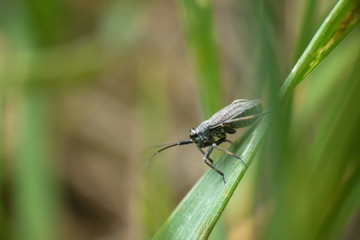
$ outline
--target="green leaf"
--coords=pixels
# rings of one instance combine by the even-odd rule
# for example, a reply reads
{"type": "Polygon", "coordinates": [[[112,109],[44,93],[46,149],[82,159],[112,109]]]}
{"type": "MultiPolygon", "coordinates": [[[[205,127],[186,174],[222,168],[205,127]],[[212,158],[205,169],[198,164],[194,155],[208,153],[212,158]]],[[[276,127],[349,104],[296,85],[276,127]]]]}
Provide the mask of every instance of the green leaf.
{"type": "Polygon", "coordinates": [[[309,74],[334,48],[359,22],[360,12],[360,2],[356,0],[349,1],[347,0],[343,0],[338,2],[321,26],[310,43],[288,76],[280,90],[280,96],[283,97],[287,94],[291,93],[293,89],[305,79],[309,74]]]}
{"type": "Polygon", "coordinates": [[[199,89],[203,110],[205,117],[209,117],[217,111],[222,105],[222,97],[219,70],[219,63],[216,49],[213,29],[212,12],[212,8],[211,1],[205,0],[198,1],[188,0],[180,0],[178,1],[184,29],[187,39],[190,54],[192,62],[196,71],[199,89]]]}
{"type": "Polygon", "coordinates": [[[24,102],[20,128],[19,147],[15,170],[15,197],[17,231],[16,233],[17,239],[41,240],[52,239],[56,239],[57,234],[58,218],[59,193],[54,176],[52,151],[53,147],[51,139],[49,113],[48,95],[43,92],[41,93],[37,91],[26,90],[24,97],[24,102]]]}

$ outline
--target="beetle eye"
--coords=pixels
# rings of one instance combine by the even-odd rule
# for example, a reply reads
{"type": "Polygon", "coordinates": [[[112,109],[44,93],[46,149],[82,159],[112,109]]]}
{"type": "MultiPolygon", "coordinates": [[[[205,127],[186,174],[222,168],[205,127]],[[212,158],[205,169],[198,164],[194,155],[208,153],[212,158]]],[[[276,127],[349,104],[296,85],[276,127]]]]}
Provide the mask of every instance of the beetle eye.
{"type": "Polygon", "coordinates": [[[190,131],[190,138],[194,138],[198,136],[198,135],[195,130],[196,129],[191,128],[190,131]]]}

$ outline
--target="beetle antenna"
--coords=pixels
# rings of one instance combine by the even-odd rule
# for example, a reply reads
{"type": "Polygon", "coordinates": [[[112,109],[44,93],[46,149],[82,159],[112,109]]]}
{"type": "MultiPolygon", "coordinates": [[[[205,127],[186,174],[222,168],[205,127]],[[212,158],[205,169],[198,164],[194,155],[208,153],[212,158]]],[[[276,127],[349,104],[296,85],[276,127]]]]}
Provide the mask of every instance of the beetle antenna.
{"type": "Polygon", "coordinates": [[[145,168],[149,165],[150,161],[158,154],[163,151],[169,148],[176,146],[184,145],[193,143],[195,142],[191,139],[185,139],[187,140],[182,140],[178,142],[174,143],[163,144],[163,145],[167,145],[166,147],[162,148],[156,152],[151,156],[151,159],[150,157],[142,168],[140,172],[141,173],[143,172],[145,168]]]}

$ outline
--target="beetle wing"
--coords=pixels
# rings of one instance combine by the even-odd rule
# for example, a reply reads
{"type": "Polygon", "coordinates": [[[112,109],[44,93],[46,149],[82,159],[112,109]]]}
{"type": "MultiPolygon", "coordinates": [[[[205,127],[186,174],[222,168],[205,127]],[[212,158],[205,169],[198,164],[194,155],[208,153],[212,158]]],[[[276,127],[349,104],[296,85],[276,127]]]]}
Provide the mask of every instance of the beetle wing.
{"type": "Polygon", "coordinates": [[[223,126],[224,130],[226,128],[230,128],[234,129],[241,128],[248,126],[252,124],[258,120],[258,118],[268,113],[269,112],[264,112],[260,113],[242,117],[228,120],[217,126],[223,126]]]}
{"type": "Polygon", "coordinates": [[[208,120],[209,124],[209,129],[215,128],[225,124],[233,128],[239,128],[244,127],[249,125],[256,120],[246,119],[242,119],[240,118],[258,114],[262,112],[262,105],[260,99],[252,100],[240,99],[236,100],[216,113],[208,120]],[[241,119],[238,121],[234,120],[236,119],[241,119]]]}

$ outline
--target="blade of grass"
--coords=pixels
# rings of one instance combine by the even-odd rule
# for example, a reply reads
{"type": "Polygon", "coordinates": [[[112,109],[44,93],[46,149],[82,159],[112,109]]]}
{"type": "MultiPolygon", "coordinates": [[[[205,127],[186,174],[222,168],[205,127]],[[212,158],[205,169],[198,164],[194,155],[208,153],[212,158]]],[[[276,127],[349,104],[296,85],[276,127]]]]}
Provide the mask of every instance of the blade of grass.
{"type": "Polygon", "coordinates": [[[313,22],[315,9],[317,1],[313,0],[307,0],[305,4],[306,4],[304,17],[302,21],[303,21],[301,27],[296,49],[294,54],[295,58],[294,60],[297,60],[301,55],[301,54],[305,49],[307,45],[306,45],[308,40],[311,39],[313,29],[313,25],[310,24],[313,22]]]}
{"type": "Polygon", "coordinates": [[[16,189],[15,193],[16,205],[16,215],[17,229],[16,233],[17,239],[43,240],[52,239],[57,239],[57,235],[58,220],[57,216],[58,194],[57,188],[53,178],[54,174],[52,170],[52,160],[51,156],[52,152],[51,136],[49,130],[49,108],[47,96],[31,91],[26,91],[24,98],[23,112],[22,116],[17,164],[16,165],[16,189]]]}
{"type": "Polygon", "coordinates": [[[219,63],[216,49],[213,29],[212,10],[212,6],[211,1],[205,0],[201,1],[185,0],[179,0],[178,3],[182,22],[185,34],[186,34],[189,51],[197,76],[203,112],[205,117],[208,118],[218,110],[222,105],[222,96],[219,72],[219,63]]]}
{"type": "Polygon", "coordinates": [[[360,11],[360,3],[356,0],[340,0],[333,9],[325,20],[300,58],[285,81],[280,90],[280,97],[283,97],[288,94],[307,77],[310,72],[322,61],[343,38],[359,23],[360,11]]]}
{"type": "Polygon", "coordinates": [[[328,58],[323,64],[327,64],[321,68],[316,69],[312,74],[311,80],[308,84],[303,104],[300,107],[294,117],[294,122],[293,126],[296,135],[300,135],[312,126],[314,125],[313,117],[324,108],[328,103],[335,91],[339,86],[338,80],[343,78],[348,71],[348,67],[354,62],[360,49],[359,41],[360,35],[358,32],[353,32],[357,35],[345,40],[347,44],[343,44],[334,50],[335,55],[337,56],[328,58]]]}
{"type": "MultiPolygon", "coordinates": [[[[359,166],[357,162],[359,136],[360,122],[360,106],[357,104],[360,100],[359,94],[360,88],[360,75],[358,69],[360,65],[360,56],[359,56],[349,75],[345,79],[342,89],[336,91],[338,94],[331,103],[331,108],[326,112],[316,141],[313,145],[313,149],[317,154],[315,160],[316,166],[311,174],[312,180],[317,182],[314,185],[318,191],[312,195],[315,197],[313,201],[322,218],[316,223],[322,223],[315,238],[320,240],[320,236],[329,236],[326,239],[337,236],[342,226],[340,223],[334,225],[342,207],[342,203],[351,193],[359,175],[355,175],[359,166]]],[[[356,205],[352,209],[356,211],[356,205]]]]}
{"type": "MultiPolygon", "coordinates": [[[[239,162],[227,156],[223,156],[215,166],[222,170],[227,178],[227,183],[224,185],[218,175],[212,171],[208,171],[199,181],[187,195],[160,229],[154,237],[154,239],[203,239],[207,238],[238,184],[246,170],[239,162]]],[[[301,57],[287,78],[280,90],[280,98],[283,99],[292,92],[299,83],[305,79],[308,75],[331,51],[347,34],[359,21],[359,1],[343,1],[338,2],[322,25],[301,57]]],[[[265,118],[254,131],[250,132],[234,142],[231,151],[239,154],[246,163],[250,164],[253,158],[258,150],[266,132],[268,123],[265,118]]]]}
{"type": "MultiPolygon", "coordinates": [[[[358,211],[360,198],[360,167],[358,162],[354,167],[353,171],[350,176],[343,185],[341,190],[337,197],[336,202],[337,206],[332,209],[336,211],[330,212],[328,219],[330,221],[324,224],[327,229],[321,229],[322,239],[326,239],[335,238],[339,236],[342,231],[347,230],[344,227],[344,223],[348,223],[354,216],[358,211]]],[[[360,159],[360,151],[353,155],[355,159],[360,159]]],[[[350,237],[345,237],[341,239],[353,239],[350,237]]]]}
{"type": "MultiPolygon", "coordinates": [[[[277,181],[284,184],[275,184],[271,198],[275,204],[268,222],[266,234],[264,238],[269,239],[323,239],[335,239],[340,231],[344,226],[350,214],[341,213],[344,203],[349,197],[356,198],[356,183],[358,176],[352,176],[357,173],[357,151],[359,139],[359,107],[356,103],[360,101],[358,94],[359,90],[358,61],[354,63],[348,63],[355,71],[342,77],[341,83],[332,94],[323,108],[309,120],[320,126],[312,129],[304,129],[306,137],[313,131],[315,141],[313,142],[307,137],[307,143],[303,143],[298,139],[290,139],[292,147],[290,157],[284,160],[291,163],[285,170],[286,174],[277,181]],[[304,153],[308,148],[315,153],[311,155],[304,153]],[[293,232],[298,230],[301,234],[294,236],[293,232]],[[342,214],[342,223],[337,219],[342,214]],[[312,165],[316,165],[316,169],[312,171],[312,165]]],[[[356,211],[356,205],[348,204],[347,209],[351,207],[356,211]]],[[[274,174],[281,175],[281,170],[276,169],[274,174]]]]}
{"type": "MultiPolygon", "coordinates": [[[[167,127],[167,112],[168,108],[166,79],[156,64],[149,66],[140,64],[138,76],[137,76],[139,96],[137,101],[138,103],[141,131],[144,140],[143,145],[147,146],[155,142],[161,142],[160,138],[164,140],[167,127]],[[150,91],[155,87],[157,91],[150,91]]],[[[168,166],[169,162],[160,161],[165,155],[159,155],[156,161],[157,168],[149,167],[141,174],[146,176],[139,184],[141,189],[138,207],[141,218],[141,229],[143,229],[142,238],[149,239],[158,229],[169,214],[174,206],[174,202],[172,198],[172,189],[169,181],[163,181],[169,177],[170,172],[168,166]]]]}
{"type": "Polygon", "coordinates": [[[16,131],[16,159],[14,169],[14,226],[12,233],[14,239],[45,240],[59,238],[59,211],[60,202],[59,190],[56,180],[53,166],[54,156],[52,151],[54,146],[51,131],[51,93],[41,86],[30,85],[34,79],[29,76],[33,66],[31,60],[37,57],[34,53],[37,49],[56,44],[63,39],[67,30],[64,19],[64,11],[59,11],[64,3],[58,0],[54,1],[34,0],[30,1],[13,1],[8,5],[6,21],[0,22],[6,31],[6,42],[9,48],[10,57],[6,59],[6,78],[19,84],[16,88],[9,88],[8,94],[15,92],[19,94],[13,98],[19,99],[19,115],[17,119],[20,127],[16,131]]]}

